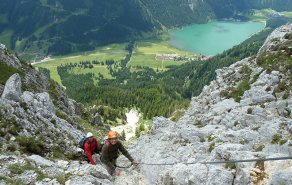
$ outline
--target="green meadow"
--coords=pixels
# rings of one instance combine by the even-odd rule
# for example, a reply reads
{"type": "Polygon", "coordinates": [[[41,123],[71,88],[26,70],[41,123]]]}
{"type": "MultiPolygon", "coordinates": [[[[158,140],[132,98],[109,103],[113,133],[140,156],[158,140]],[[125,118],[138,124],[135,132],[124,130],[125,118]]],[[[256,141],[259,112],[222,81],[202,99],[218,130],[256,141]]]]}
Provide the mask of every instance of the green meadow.
{"type": "Polygon", "coordinates": [[[254,21],[267,21],[269,16],[269,15],[278,14],[283,15],[287,17],[292,18],[292,12],[288,12],[286,11],[282,12],[278,12],[274,10],[270,9],[264,9],[260,10],[253,10],[253,14],[252,14],[248,17],[254,21]]]}
{"type": "Polygon", "coordinates": [[[192,53],[180,50],[169,45],[167,35],[164,34],[160,36],[160,40],[145,40],[136,42],[136,46],[131,58],[130,62],[127,64],[133,68],[136,66],[149,67],[155,69],[153,70],[163,71],[167,70],[167,67],[170,66],[177,65],[181,65],[181,64],[186,61],[175,61],[174,59],[166,57],[162,59],[161,55],[168,55],[177,54],[178,56],[182,56],[190,58],[194,58],[197,56],[193,53],[192,53]]]}
{"type": "MultiPolygon", "coordinates": [[[[96,60],[101,62],[105,62],[107,60],[112,60],[119,61],[124,58],[127,52],[124,48],[125,48],[126,44],[114,44],[99,48],[94,51],[89,52],[85,52],[63,56],[51,57],[51,60],[37,63],[38,64],[34,64],[35,67],[40,67],[49,69],[50,71],[51,78],[61,84],[61,80],[58,74],[57,69],[58,66],[62,65],[78,63],[82,61],[92,61],[96,60]]],[[[97,64],[93,64],[93,68],[92,69],[86,68],[87,69],[79,68],[75,68],[71,71],[76,74],[80,74],[93,73],[97,75],[100,73],[101,74],[106,78],[111,78],[111,75],[110,75],[106,65],[97,64]]]]}
{"type": "MultiPolygon", "coordinates": [[[[190,58],[194,58],[195,56],[193,53],[185,52],[170,46],[166,40],[145,40],[136,42],[136,46],[133,52],[131,59],[128,64],[131,68],[132,71],[136,71],[136,67],[148,67],[152,68],[156,71],[166,71],[168,66],[180,65],[184,62],[179,61],[175,61],[172,59],[165,59],[161,60],[157,55],[166,54],[177,54],[180,56],[185,56],[190,58]]],[[[57,72],[57,67],[61,65],[72,63],[78,63],[82,61],[92,61],[96,60],[101,62],[105,62],[107,60],[113,60],[116,62],[120,62],[120,60],[124,59],[128,51],[124,48],[127,46],[127,42],[122,44],[113,44],[98,48],[94,51],[77,53],[65,56],[52,56],[50,61],[40,61],[33,65],[38,68],[39,67],[46,68],[50,70],[51,78],[61,84],[61,80],[57,72]]],[[[106,64],[93,64],[93,68],[88,68],[84,69],[79,67],[73,68],[71,72],[75,74],[80,74],[93,73],[97,76],[100,74],[109,79],[112,78],[106,64]]]]}

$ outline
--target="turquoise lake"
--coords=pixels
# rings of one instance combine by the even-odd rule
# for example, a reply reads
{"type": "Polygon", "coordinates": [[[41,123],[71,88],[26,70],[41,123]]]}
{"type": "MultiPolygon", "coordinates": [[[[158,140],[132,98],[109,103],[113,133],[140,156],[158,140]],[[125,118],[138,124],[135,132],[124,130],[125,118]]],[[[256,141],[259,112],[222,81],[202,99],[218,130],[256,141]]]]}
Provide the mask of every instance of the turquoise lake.
{"type": "Polygon", "coordinates": [[[261,22],[241,22],[219,21],[212,21],[205,24],[195,24],[188,26],[184,27],[181,29],[176,29],[170,30],[170,44],[175,47],[184,50],[203,54],[204,55],[213,55],[221,53],[226,50],[242,42],[248,38],[252,35],[260,31],[265,27],[265,23],[261,22]]]}

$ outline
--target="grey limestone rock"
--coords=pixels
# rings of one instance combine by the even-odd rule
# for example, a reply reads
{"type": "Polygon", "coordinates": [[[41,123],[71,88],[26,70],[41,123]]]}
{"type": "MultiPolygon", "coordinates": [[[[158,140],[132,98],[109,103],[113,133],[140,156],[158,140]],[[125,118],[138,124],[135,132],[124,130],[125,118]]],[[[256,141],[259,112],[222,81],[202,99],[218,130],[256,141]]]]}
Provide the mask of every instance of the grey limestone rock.
{"type": "Polygon", "coordinates": [[[92,165],[87,163],[83,163],[83,164],[78,161],[73,161],[69,162],[65,161],[56,161],[46,159],[40,156],[34,155],[29,156],[23,155],[14,156],[8,155],[0,155],[0,160],[1,166],[0,170],[1,176],[5,175],[7,177],[11,180],[16,181],[20,181],[24,184],[52,185],[58,185],[65,180],[67,181],[66,184],[99,184],[112,185],[112,177],[108,174],[106,169],[101,165],[92,165]],[[21,167],[24,167],[23,171],[21,171],[21,167]],[[14,165],[14,168],[11,168],[11,165],[14,165]],[[25,169],[29,166],[29,170],[25,169]],[[14,170],[20,168],[18,171],[14,170]],[[45,177],[42,180],[41,177],[45,177]]]}
{"type": "Polygon", "coordinates": [[[64,174],[65,172],[66,171],[62,168],[61,168],[54,163],[53,166],[45,168],[44,170],[43,168],[43,172],[46,174],[48,174],[48,176],[53,177],[55,177],[61,174],[64,174]]]}
{"type": "Polygon", "coordinates": [[[251,89],[247,91],[245,91],[241,101],[240,103],[243,105],[251,105],[263,103],[274,101],[277,98],[271,94],[273,93],[271,92],[267,92],[264,87],[256,86],[255,87],[251,87],[251,89]]]}
{"type": "Polygon", "coordinates": [[[22,93],[21,86],[21,79],[18,73],[12,75],[7,81],[5,85],[4,90],[2,94],[1,98],[10,100],[15,101],[19,101],[22,93]]]}
{"type": "Polygon", "coordinates": [[[55,163],[42,157],[38,155],[30,155],[32,156],[28,156],[27,159],[33,162],[38,166],[53,166],[54,164],[55,163]]]}
{"type": "Polygon", "coordinates": [[[262,72],[259,76],[259,77],[256,82],[251,85],[256,86],[260,86],[275,85],[279,83],[280,81],[280,75],[281,75],[279,71],[273,71],[270,73],[268,73],[266,71],[262,72]]]}
{"type": "Polygon", "coordinates": [[[37,98],[34,98],[38,101],[37,104],[39,107],[43,107],[41,108],[47,110],[51,113],[54,114],[55,112],[55,107],[51,99],[49,94],[46,92],[42,92],[44,93],[38,93],[34,96],[37,98]]]}
{"type": "Polygon", "coordinates": [[[257,55],[258,57],[266,52],[272,52],[272,49],[271,49],[276,43],[274,42],[283,42],[285,40],[284,35],[292,32],[292,25],[291,23],[282,26],[273,31],[268,37],[263,45],[260,49],[257,55]]]}
{"type": "Polygon", "coordinates": [[[56,180],[58,179],[54,179],[46,178],[42,180],[35,183],[35,185],[62,185],[56,180]]]}
{"type": "Polygon", "coordinates": [[[99,179],[91,175],[86,175],[84,176],[75,176],[71,178],[67,181],[66,181],[65,185],[95,185],[99,184],[106,185],[112,185],[112,182],[110,180],[106,179],[99,179]]]}
{"type": "Polygon", "coordinates": [[[33,182],[35,182],[37,178],[37,173],[33,170],[25,170],[24,173],[21,174],[16,177],[15,179],[19,179],[20,180],[25,184],[33,184],[33,182]]]}
{"type": "Polygon", "coordinates": [[[233,183],[235,176],[232,172],[223,167],[217,166],[210,168],[207,175],[208,178],[205,184],[210,185],[222,185],[233,184],[233,183]]]}
{"type": "Polygon", "coordinates": [[[232,99],[226,99],[222,101],[217,103],[218,104],[213,105],[212,110],[216,115],[216,113],[219,114],[226,113],[239,106],[239,103],[236,102],[232,99]]]}
{"type": "Polygon", "coordinates": [[[21,99],[23,103],[24,101],[28,107],[29,107],[31,111],[35,112],[39,112],[45,114],[55,114],[55,107],[48,93],[46,92],[34,94],[30,92],[26,91],[21,95],[21,99]]]}
{"type": "Polygon", "coordinates": [[[89,122],[93,125],[103,126],[103,121],[102,123],[101,117],[99,113],[96,113],[95,115],[89,118],[89,122]]]}
{"type": "Polygon", "coordinates": [[[71,115],[72,115],[76,114],[76,110],[77,102],[75,100],[71,99],[70,98],[68,102],[69,106],[68,104],[69,108],[68,106],[70,114],[71,115]]]}
{"type": "Polygon", "coordinates": [[[84,134],[77,128],[78,113],[83,116],[84,112],[83,106],[68,98],[64,90],[54,82],[45,78],[34,69],[25,65],[19,65],[17,59],[9,54],[6,48],[0,44],[0,62],[4,61],[7,65],[20,68],[20,66],[25,75],[21,81],[19,73],[12,75],[7,81],[5,86],[1,86],[0,111],[1,121],[0,135],[1,153],[9,151],[9,147],[14,148],[14,153],[18,155],[0,155],[0,176],[5,176],[4,181],[1,177],[0,183],[5,184],[9,181],[21,182],[25,184],[54,185],[64,183],[59,181],[69,180],[68,184],[112,184],[112,178],[108,173],[104,166],[99,164],[94,166],[81,161],[62,161],[58,160],[57,162],[50,158],[50,160],[46,158],[55,154],[55,149],[63,153],[67,156],[76,155],[77,151],[76,143],[84,134]],[[37,155],[31,155],[23,151],[20,152],[20,148],[25,147],[17,140],[26,137],[31,137],[31,144],[35,144],[38,141],[42,142],[41,146],[44,157],[37,155]],[[22,92],[22,86],[27,91],[22,92]],[[41,179],[44,176],[48,178],[41,179]]]}
{"type": "Polygon", "coordinates": [[[288,171],[284,172],[286,171],[279,171],[281,172],[277,172],[273,174],[272,175],[270,182],[269,181],[268,185],[287,185],[292,184],[292,173],[288,171]]]}
{"type": "Polygon", "coordinates": [[[209,175],[207,166],[201,164],[187,165],[182,164],[178,164],[174,166],[174,168],[167,172],[169,175],[169,180],[172,179],[175,184],[183,185],[186,184],[206,184],[207,179],[208,175],[209,175]]]}
{"type": "Polygon", "coordinates": [[[22,66],[18,58],[13,55],[11,55],[8,51],[8,50],[5,45],[4,45],[0,43],[0,62],[4,62],[8,65],[18,69],[22,67],[22,66]]]}
{"type": "Polygon", "coordinates": [[[155,117],[153,121],[153,122],[150,132],[153,133],[157,132],[157,131],[166,126],[173,123],[172,121],[166,118],[160,117],[155,117]]]}

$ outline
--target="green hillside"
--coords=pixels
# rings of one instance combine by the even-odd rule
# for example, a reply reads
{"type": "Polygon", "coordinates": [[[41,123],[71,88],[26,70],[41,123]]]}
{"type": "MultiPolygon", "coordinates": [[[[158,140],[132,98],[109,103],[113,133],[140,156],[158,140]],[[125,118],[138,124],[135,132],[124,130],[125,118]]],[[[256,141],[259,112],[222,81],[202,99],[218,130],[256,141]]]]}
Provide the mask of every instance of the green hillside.
{"type": "Polygon", "coordinates": [[[165,26],[169,28],[174,27],[178,27],[194,23],[202,23],[216,17],[211,8],[208,4],[203,1],[187,0],[183,0],[179,1],[175,0],[160,1],[158,0],[141,0],[143,3],[155,18],[161,23],[165,26]]]}
{"type": "Polygon", "coordinates": [[[155,36],[157,30],[168,28],[179,27],[194,23],[202,23],[212,19],[230,18],[243,19],[249,19],[245,15],[251,9],[257,9],[270,8],[279,11],[292,11],[292,0],[253,0],[207,0],[203,1],[191,0],[169,0],[165,1],[157,0],[76,0],[24,0],[20,1],[16,0],[2,0],[0,11],[0,42],[4,44],[11,49],[17,52],[19,56],[31,59],[50,54],[57,55],[61,55],[76,52],[93,50],[97,47],[113,43],[121,43],[128,42],[134,39],[149,38],[155,36]]]}
{"type": "Polygon", "coordinates": [[[277,11],[292,11],[292,0],[206,0],[205,2],[211,7],[215,14],[217,18],[227,18],[229,17],[242,18],[242,12],[245,12],[250,10],[251,9],[265,9],[269,8],[273,9],[277,11]]]}
{"type": "Polygon", "coordinates": [[[212,19],[232,18],[245,20],[249,18],[245,16],[245,13],[252,9],[265,9],[269,8],[273,9],[277,11],[292,11],[292,0],[206,0],[202,1],[194,0],[179,0],[181,1],[173,0],[162,1],[156,0],[141,0],[147,9],[151,12],[152,16],[165,26],[169,28],[177,26],[179,27],[194,23],[202,23],[212,19]]]}
{"type": "Polygon", "coordinates": [[[0,17],[0,31],[1,35],[6,33],[8,38],[0,40],[12,49],[19,51],[20,55],[24,52],[34,55],[41,53],[46,55],[47,53],[54,54],[62,54],[80,51],[91,50],[100,45],[111,43],[124,42],[134,38],[139,37],[142,32],[152,32],[154,26],[159,27],[139,4],[137,0],[109,0],[105,1],[101,0],[76,0],[72,1],[66,0],[54,0],[50,1],[40,0],[27,0],[23,1],[9,0],[1,1],[0,17]]]}
{"type": "MultiPolygon", "coordinates": [[[[260,33],[252,37],[243,43],[229,50],[206,61],[177,62],[177,66],[170,65],[167,71],[163,72],[148,64],[150,67],[130,65],[136,59],[135,55],[142,51],[151,51],[152,45],[148,43],[148,47],[144,46],[140,43],[138,43],[141,47],[137,47],[137,43],[128,45],[127,49],[129,54],[123,60],[106,60],[103,64],[92,61],[77,63],[72,62],[57,66],[57,71],[62,83],[66,88],[68,95],[78,101],[92,105],[106,105],[115,108],[128,108],[135,107],[142,113],[144,117],[149,119],[155,116],[171,116],[174,111],[186,107],[191,97],[200,93],[204,85],[208,84],[215,76],[215,70],[231,64],[246,57],[255,55],[262,44],[266,37],[273,29],[269,27],[260,33]],[[104,75],[100,72],[93,72],[103,66],[109,76],[104,75]]],[[[142,59],[147,56],[139,55],[142,59]]],[[[47,63],[37,65],[40,66],[47,64],[47,63]]]]}

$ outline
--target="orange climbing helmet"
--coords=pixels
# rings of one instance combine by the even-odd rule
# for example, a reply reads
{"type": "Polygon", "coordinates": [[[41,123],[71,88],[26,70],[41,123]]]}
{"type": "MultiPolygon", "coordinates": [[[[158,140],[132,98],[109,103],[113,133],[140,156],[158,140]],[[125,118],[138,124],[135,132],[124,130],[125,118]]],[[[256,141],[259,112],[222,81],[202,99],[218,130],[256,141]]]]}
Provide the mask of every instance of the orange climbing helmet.
{"type": "Polygon", "coordinates": [[[109,131],[108,134],[108,139],[115,138],[117,138],[117,133],[114,131],[109,131]]]}

